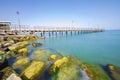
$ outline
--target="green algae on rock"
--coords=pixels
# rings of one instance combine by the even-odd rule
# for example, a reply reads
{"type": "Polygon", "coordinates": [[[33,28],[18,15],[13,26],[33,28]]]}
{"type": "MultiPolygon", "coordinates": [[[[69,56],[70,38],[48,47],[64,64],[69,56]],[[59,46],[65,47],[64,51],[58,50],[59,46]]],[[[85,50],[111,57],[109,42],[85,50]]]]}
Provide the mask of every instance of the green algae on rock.
{"type": "Polygon", "coordinates": [[[92,64],[86,64],[88,63],[84,64],[85,65],[81,67],[84,69],[85,69],[85,70],[89,76],[89,78],[90,76],[92,80],[112,80],[110,78],[106,73],[100,66],[92,64]]]}
{"type": "Polygon", "coordinates": [[[18,76],[19,76],[12,68],[8,67],[4,68],[4,69],[0,71],[1,74],[2,72],[3,77],[2,75],[2,80],[6,80],[10,75],[14,73],[15,74],[18,76]]]}
{"type": "Polygon", "coordinates": [[[79,80],[80,73],[80,69],[79,71],[80,67],[78,64],[71,65],[73,64],[70,63],[72,63],[69,57],[63,57],[62,59],[56,60],[51,68],[52,78],[52,80],[79,80]]]}
{"type": "Polygon", "coordinates": [[[23,49],[19,49],[18,52],[20,54],[22,54],[22,56],[26,56],[27,54],[27,52],[28,54],[30,50],[27,48],[21,48],[23,49]]]}
{"type": "Polygon", "coordinates": [[[43,49],[39,49],[35,51],[34,54],[34,59],[37,60],[44,61],[48,61],[49,59],[50,54],[51,56],[51,52],[49,50],[43,49]]]}
{"type": "Polygon", "coordinates": [[[115,65],[110,64],[108,65],[107,66],[107,67],[110,73],[110,76],[115,80],[120,80],[120,67],[115,66],[115,65]]]}
{"type": "Polygon", "coordinates": [[[16,68],[22,68],[22,69],[27,67],[28,66],[30,62],[29,58],[24,58],[17,60],[14,64],[13,62],[13,67],[16,68]]]}
{"type": "Polygon", "coordinates": [[[8,47],[9,49],[13,51],[17,51],[17,50],[25,47],[30,44],[29,43],[28,41],[22,41],[24,42],[19,42],[15,44],[13,44],[13,45],[8,47]]]}
{"type": "Polygon", "coordinates": [[[23,72],[22,75],[22,79],[25,80],[36,80],[36,78],[40,77],[40,76],[43,72],[45,68],[45,62],[37,61],[32,61],[31,65],[26,68],[23,72]]]}

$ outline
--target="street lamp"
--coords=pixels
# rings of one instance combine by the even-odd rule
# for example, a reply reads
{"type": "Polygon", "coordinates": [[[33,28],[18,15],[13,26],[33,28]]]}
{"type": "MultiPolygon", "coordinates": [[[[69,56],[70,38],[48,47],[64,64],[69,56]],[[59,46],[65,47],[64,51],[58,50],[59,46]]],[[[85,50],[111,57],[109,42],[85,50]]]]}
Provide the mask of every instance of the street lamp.
{"type": "Polygon", "coordinates": [[[20,21],[19,12],[19,11],[16,12],[18,16],[18,18],[19,30],[21,31],[20,21]]]}

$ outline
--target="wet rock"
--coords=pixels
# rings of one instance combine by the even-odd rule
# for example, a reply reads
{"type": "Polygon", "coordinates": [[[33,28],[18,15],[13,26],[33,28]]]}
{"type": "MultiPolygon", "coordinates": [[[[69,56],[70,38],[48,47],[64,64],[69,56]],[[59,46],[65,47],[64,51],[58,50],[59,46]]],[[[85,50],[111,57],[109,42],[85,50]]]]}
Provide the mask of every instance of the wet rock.
{"type": "Polygon", "coordinates": [[[23,80],[15,74],[14,73],[10,75],[6,80],[23,80]]]}
{"type": "Polygon", "coordinates": [[[58,55],[50,55],[50,60],[55,60],[59,59],[58,55]]]}
{"type": "Polygon", "coordinates": [[[45,67],[45,63],[43,62],[37,61],[33,61],[30,66],[29,66],[23,71],[22,75],[22,79],[25,80],[36,80],[36,78],[40,77],[43,72],[45,67]]]}
{"type": "Polygon", "coordinates": [[[7,51],[6,54],[5,54],[7,59],[11,58],[16,57],[17,52],[13,51],[7,51]]]}
{"type": "Polygon", "coordinates": [[[1,50],[0,49],[0,54],[5,54],[5,51],[1,50]]]}
{"type": "Polygon", "coordinates": [[[51,56],[51,52],[49,50],[43,49],[39,49],[35,51],[34,54],[34,59],[37,60],[44,61],[48,61],[49,59],[50,54],[51,56]]]}
{"type": "Polygon", "coordinates": [[[51,67],[52,75],[52,80],[79,80],[80,78],[80,69],[79,71],[80,68],[78,64],[71,65],[75,62],[71,62],[71,60],[67,57],[63,57],[63,58],[58,60],[54,62],[53,66],[51,67]]]}
{"type": "Polygon", "coordinates": [[[23,55],[21,56],[26,56],[29,51],[29,49],[27,48],[21,48],[23,49],[19,49],[18,52],[19,53],[23,55]]]}
{"type": "Polygon", "coordinates": [[[114,80],[120,80],[120,67],[114,66],[116,65],[108,64],[107,66],[108,70],[110,73],[111,78],[114,80]]]}
{"type": "Polygon", "coordinates": [[[1,54],[0,55],[0,70],[8,66],[8,62],[5,55],[1,54]]]}
{"type": "Polygon", "coordinates": [[[15,44],[11,45],[13,46],[8,47],[9,49],[13,51],[17,51],[17,50],[25,47],[30,44],[29,43],[28,41],[22,41],[24,42],[19,42],[15,44]]]}
{"type": "Polygon", "coordinates": [[[39,38],[41,39],[45,39],[45,36],[40,36],[39,38]]]}
{"type": "Polygon", "coordinates": [[[27,65],[28,67],[28,65],[30,62],[31,61],[27,58],[22,58],[24,59],[20,59],[16,61],[13,65],[14,68],[25,68],[27,65]]]}
{"type": "Polygon", "coordinates": [[[37,47],[43,45],[40,43],[32,43],[33,48],[34,47],[37,47]]]}
{"type": "Polygon", "coordinates": [[[86,71],[89,77],[93,80],[112,80],[110,78],[107,74],[101,67],[97,65],[84,63],[82,66],[82,69],[86,71]]]}
{"type": "Polygon", "coordinates": [[[69,60],[67,57],[63,57],[63,58],[56,61],[54,63],[52,67],[52,68],[54,72],[56,68],[60,68],[63,64],[67,63],[69,60]]]}
{"type": "Polygon", "coordinates": [[[2,80],[6,80],[10,75],[14,73],[14,74],[18,74],[12,69],[13,68],[8,67],[4,68],[4,69],[0,71],[2,74],[2,80]]]}

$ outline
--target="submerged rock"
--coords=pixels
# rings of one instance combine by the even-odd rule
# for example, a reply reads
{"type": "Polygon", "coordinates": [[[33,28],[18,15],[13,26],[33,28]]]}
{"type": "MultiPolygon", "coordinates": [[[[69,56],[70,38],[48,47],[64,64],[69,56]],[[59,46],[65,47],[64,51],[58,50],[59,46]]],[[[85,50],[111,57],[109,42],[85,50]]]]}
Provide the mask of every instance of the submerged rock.
{"type": "Polygon", "coordinates": [[[110,78],[106,73],[101,67],[97,65],[84,63],[82,66],[82,69],[86,71],[89,77],[93,80],[112,80],[110,78]]]}
{"type": "Polygon", "coordinates": [[[15,74],[14,73],[10,75],[6,80],[23,80],[15,74]]]}
{"type": "Polygon", "coordinates": [[[29,49],[27,48],[21,48],[23,49],[19,49],[18,52],[19,53],[23,55],[21,56],[26,56],[29,51],[29,49]]]}
{"type": "Polygon", "coordinates": [[[41,39],[45,39],[45,36],[40,36],[39,38],[41,39]]]}
{"type": "Polygon", "coordinates": [[[113,80],[120,80],[120,67],[115,66],[111,64],[108,64],[107,67],[110,73],[110,77],[111,76],[113,80]]]}
{"type": "Polygon", "coordinates": [[[0,54],[0,70],[8,66],[8,62],[5,56],[6,55],[0,54]]]}
{"type": "MultiPolygon", "coordinates": [[[[0,71],[1,74],[2,72],[2,80],[6,80],[11,74],[16,74],[17,76],[17,74],[12,68],[8,67],[4,68],[4,69],[0,71]]],[[[14,80],[14,79],[13,78],[13,80],[14,80]]]]}
{"type": "Polygon", "coordinates": [[[23,71],[22,76],[23,80],[36,80],[36,78],[40,77],[42,73],[43,72],[45,67],[45,63],[40,61],[33,61],[30,66],[29,66],[23,71]]]}
{"type": "Polygon", "coordinates": [[[32,43],[33,48],[34,47],[37,47],[43,45],[40,43],[32,43]]]}
{"type": "Polygon", "coordinates": [[[55,55],[50,55],[50,60],[55,60],[59,59],[58,55],[53,54],[55,55]]]}
{"type": "Polygon", "coordinates": [[[35,51],[34,54],[34,59],[37,60],[44,61],[48,61],[49,59],[50,54],[51,56],[51,52],[49,50],[43,49],[39,49],[35,51]]]}
{"type": "Polygon", "coordinates": [[[17,60],[13,65],[14,68],[25,68],[30,62],[31,61],[27,58],[22,58],[24,59],[17,60]]]}
{"type": "Polygon", "coordinates": [[[72,65],[73,62],[71,62],[70,58],[66,57],[61,58],[63,59],[56,60],[51,68],[52,78],[52,80],[79,80],[80,78],[80,69],[79,71],[80,67],[78,64],[76,64],[72,65]]]}

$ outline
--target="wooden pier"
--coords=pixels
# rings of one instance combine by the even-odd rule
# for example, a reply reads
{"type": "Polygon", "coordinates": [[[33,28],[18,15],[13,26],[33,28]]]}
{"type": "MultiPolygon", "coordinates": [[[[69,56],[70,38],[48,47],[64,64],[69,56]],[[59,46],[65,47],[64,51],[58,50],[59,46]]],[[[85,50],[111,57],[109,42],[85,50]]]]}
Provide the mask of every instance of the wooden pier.
{"type": "Polygon", "coordinates": [[[70,33],[71,34],[75,33],[79,34],[80,33],[88,33],[99,32],[103,32],[104,30],[105,29],[97,28],[90,28],[86,29],[74,28],[60,28],[62,29],[58,28],[53,28],[45,29],[47,28],[43,29],[45,28],[41,29],[31,29],[27,30],[29,29],[23,30],[25,29],[19,30],[0,30],[0,35],[6,35],[4,34],[13,35],[19,35],[20,33],[25,34],[23,33],[34,34],[36,32],[40,33],[41,36],[45,36],[45,33],[48,33],[50,35],[48,36],[57,35],[59,33],[63,35],[64,34],[68,35],[66,34],[70,33]]]}

